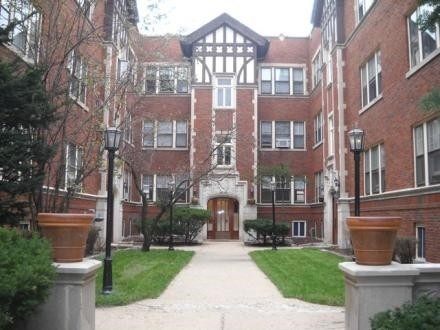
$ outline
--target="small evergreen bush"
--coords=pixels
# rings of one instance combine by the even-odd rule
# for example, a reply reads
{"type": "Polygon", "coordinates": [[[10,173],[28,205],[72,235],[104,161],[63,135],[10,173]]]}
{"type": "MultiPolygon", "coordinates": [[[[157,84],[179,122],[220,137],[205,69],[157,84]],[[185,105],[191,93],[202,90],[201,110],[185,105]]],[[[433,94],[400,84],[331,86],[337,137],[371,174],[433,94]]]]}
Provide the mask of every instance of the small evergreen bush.
{"type": "Polygon", "coordinates": [[[432,330],[436,330],[440,329],[440,298],[430,298],[423,296],[414,303],[405,303],[402,307],[376,314],[371,321],[371,330],[393,330],[397,329],[402,330],[413,330],[417,329],[432,330]]]}
{"type": "Polygon", "coordinates": [[[416,243],[414,238],[410,237],[397,237],[396,240],[394,253],[394,257],[393,259],[403,264],[409,264],[413,263],[415,254],[415,245],[416,243]]]}
{"type": "Polygon", "coordinates": [[[0,228],[0,329],[8,329],[18,320],[24,320],[48,297],[55,277],[55,270],[52,264],[52,258],[50,245],[45,239],[41,238],[35,233],[23,233],[13,229],[0,228]]]}
{"type": "MultiPolygon", "coordinates": [[[[254,220],[244,220],[244,231],[249,235],[257,240],[263,239],[263,244],[267,244],[267,238],[272,236],[272,221],[265,219],[258,219],[254,220]]],[[[275,234],[278,241],[280,237],[284,243],[284,239],[289,233],[289,226],[285,223],[275,223],[275,234]]]]}

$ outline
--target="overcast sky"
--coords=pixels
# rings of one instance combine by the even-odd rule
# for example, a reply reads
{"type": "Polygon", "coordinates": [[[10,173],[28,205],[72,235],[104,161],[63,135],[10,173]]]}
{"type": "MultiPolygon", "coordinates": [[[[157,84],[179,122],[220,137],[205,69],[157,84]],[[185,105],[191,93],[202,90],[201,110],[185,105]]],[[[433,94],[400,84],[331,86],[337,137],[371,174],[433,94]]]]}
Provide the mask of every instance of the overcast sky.
{"type": "MultiPolygon", "coordinates": [[[[283,33],[286,36],[308,36],[311,30],[311,24],[310,24],[313,0],[198,0],[161,0],[159,4],[160,13],[164,13],[168,16],[161,20],[158,24],[154,24],[154,31],[150,28],[148,34],[163,34],[167,33],[187,35],[221,14],[225,12],[238,20],[259,34],[265,36],[278,36],[283,33]]],[[[141,23],[148,12],[147,6],[153,0],[137,0],[140,19],[141,23]]],[[[142,32],[142,23],[140,26],[142,32]]]]}

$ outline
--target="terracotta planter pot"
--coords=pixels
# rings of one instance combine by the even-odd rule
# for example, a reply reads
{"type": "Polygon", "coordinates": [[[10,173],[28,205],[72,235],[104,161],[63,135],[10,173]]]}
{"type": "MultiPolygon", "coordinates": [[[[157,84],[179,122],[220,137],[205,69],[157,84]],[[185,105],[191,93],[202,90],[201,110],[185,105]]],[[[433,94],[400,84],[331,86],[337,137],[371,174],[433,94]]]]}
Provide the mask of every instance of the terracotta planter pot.
{"type": "Polygon", "coordinates": [[[401,223],[401,217],[347,217],[347,225],[350,231],[352,243],[356,259],[356,263],[363,265],[387,265],[391,263],[394,249],[396,235],[401,223]]]}
{"type": "Polygon", "coordinates": [[[81,262],[85,253],[85,249],[88,233],[94,217],[94,214],[75,214],[39,213],[37,217],[38,225],[41,229],[43,236],[49,240],[52,246],[53,252],[53,259],[57,262],[81,262]]]}

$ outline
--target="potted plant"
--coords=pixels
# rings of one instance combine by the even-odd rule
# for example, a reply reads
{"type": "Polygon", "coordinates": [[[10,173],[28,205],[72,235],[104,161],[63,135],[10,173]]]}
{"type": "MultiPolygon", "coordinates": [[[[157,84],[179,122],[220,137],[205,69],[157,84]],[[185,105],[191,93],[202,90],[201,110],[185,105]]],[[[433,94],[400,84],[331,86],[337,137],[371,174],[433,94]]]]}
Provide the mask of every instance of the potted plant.
{"type": "Polygon", "coordinates": [[[43,236],[49,240],[52,246],[54,262],[81,262],[84,256],[88,233],[94,217],[94,214],[80,214],[58,213],[39,213],[37,217],[37,221],[43,236]]]}
{"type": "Polygon", "coordinates": [[[363,265],[387,265],[391,263],[393,255],[396,236],[401,223],[401,217],[375,217],[355,216],[347,218],[347,225],[351,235],[351,239],[356,260],[356,263],[363,265]]]}

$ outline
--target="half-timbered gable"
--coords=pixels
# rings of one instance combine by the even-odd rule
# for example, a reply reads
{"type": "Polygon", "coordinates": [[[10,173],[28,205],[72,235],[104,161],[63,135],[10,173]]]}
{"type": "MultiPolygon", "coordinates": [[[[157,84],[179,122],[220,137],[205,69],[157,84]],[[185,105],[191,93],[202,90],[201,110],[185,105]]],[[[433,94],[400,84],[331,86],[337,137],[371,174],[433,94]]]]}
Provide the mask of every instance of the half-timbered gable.
{"type": "Polygon", "coordinates": [[[216,82],[212,78],[217,75],[231,75],[235,77],[237,85],[250,84],[256,84],[257,80],[256,73],[256,68],[257,60],[265,55],[267,51],[269,43],[266,39],[251,30],[225,13],[223,14],[186,37],[181,43],[182,49],[186,57],[192,58],[193,68],[193,82],[196,84],[211,84],[216,82]]]}

